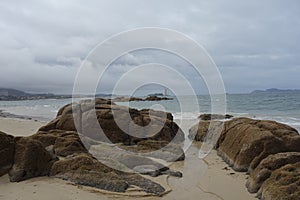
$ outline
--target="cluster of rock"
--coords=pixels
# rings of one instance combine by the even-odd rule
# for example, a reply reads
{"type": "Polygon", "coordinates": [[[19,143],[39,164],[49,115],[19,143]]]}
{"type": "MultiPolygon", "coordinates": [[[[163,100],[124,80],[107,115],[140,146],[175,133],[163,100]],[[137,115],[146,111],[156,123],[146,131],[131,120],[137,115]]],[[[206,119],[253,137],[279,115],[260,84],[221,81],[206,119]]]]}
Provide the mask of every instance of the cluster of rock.
{"type": "Polygon", "coordinates": [[[153,95],[149,96],[145,97],[147,98],[130,97],[118,97],[111,100],[114,102],[123,102],[138,101],[158,101],[167,100],[171,100],[174,98],[164,97],[160,97],[155,95],[151,96],[153,95]]]}
{"type": "Polygon", "coordinates": [[[190,129],[189,137],[197,141],[205,142],[207,138],[211,138],[213,133],[221,128],[221,134],[215,146],[218,153],[234,170],[248,172],[250,175],[246,185],[249,192],[254,193],[258,192],[258,197],[266,200],[273,199],[271,200],[283,199],[294,200],[299,199],[300,195],[300,135],[295,129],[283,124],[274,121],[264,120],[257,120],[246,118],[235,118],[227,122],[215,121],[201,121],[190,129]]]}
{"type": "Polygon", "coordinates": [[[228,114],[223,115],[219,114],[201,114],[198,118],[202,120],[216,120],[229,119],[233,117],[232,115],[228,114]]]}
{"type": "MultiPolygon", "coordinates": [[[[115,192],[124,192],[129,188],[133,187],[150,194],[161,195],[166,191],[161,185],[142,176],[139,174],[144,174],[152,176],[156,176],[164,174],[180,177],[183,175],[179,172],[173,171],[166,166],[157,161],[157,158],[168,162],[180,160],[184,160],[184,153],[180,144],[184,139],[184,135],[180,128],[174,123],[171,114],[146,110],[138,110],[116,105],[110,101],[103,99],[97,99],[95,100],[84,100],[78,103],[70,104],[65,106],[58,112],[57,117],[44,127],[41,127],[37,133],[28,137],[14,137],[0,132],[0,176],[8,173],[11,182],[16,182],[39,176],[48,176],[55,177],[70,181],[79,184],[115,192]],[[153,114],[150,119],[154,121],[153,127],[164,122],[163,127],[158,133],[149,138],[138,138],[127,134],[117,126],[112,115],[113,110],[117,111],[118,117],[124,117],[123,112],[129,111],[131,119],[138,125],[145,126],[149,123],[150,118],[149,113],[153,114]],[[95,125],[90,123],[89,119],[93,114],[101,126],[106,138],[99,136],[95,125]],[[107,138],[112,142],[107,144],[107,138]],[[175,137],[175,141],[168,145],[175,137]],[[161,116],[166,116],[166,119],[162,119],[161,116]],[[84,134],[79,130],[85,130],[84,134]]],[[[130,119],[124,118],[124,123],[130,119]]]]}

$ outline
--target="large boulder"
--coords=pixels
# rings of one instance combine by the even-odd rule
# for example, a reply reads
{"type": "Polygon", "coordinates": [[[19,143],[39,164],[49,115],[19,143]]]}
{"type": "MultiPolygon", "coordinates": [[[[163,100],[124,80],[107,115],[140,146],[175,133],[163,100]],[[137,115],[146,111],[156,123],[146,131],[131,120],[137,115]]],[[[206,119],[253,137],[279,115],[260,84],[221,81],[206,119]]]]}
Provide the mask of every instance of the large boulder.
{"type": "Polygon", "coordinates": [[[65,106],[59,110],[57,117],[48,124],[40,129],[40,131],[49,131],[54,129],[80,132],[86,136],[99,141],[116,143],[131,144],[135,144],[141,141],[150,139],[152,140],[172,142],[173,138],[175,142],[182,142],[184,139],[184,135],[182,131],[175,122],[173,122],[172,114],[163,112],[146,109],[142,110],[141,111],[123,106],[116,105],[109,100],[99,99],[94,100],[85,100],[78,103],[70,104],[65,106]],[[129,126],[133,123],[137,127],[144,127],[143,131],[139,128],[135,128],[135,126],[129,126]],[[151,127],[147,126],[151,121],[151,127]],[[120,123],[123,128],[119,127],[120,123]],[[74,122],[74,121],[76,121],[76,127],[74,122]]]}
{"type": "Polygon", "coordinates": [[[85,153],[88,151],[87,150],[83,144],[77,132],[73,131],[67,131],[54,129],[47,132],[41,131],[40,131],[29,137],[31,138],[40,141],[44,148],[46,148],[52,146],[53,152],[56,156],[63,156],[63,157],[77,153],[85,153]]]}
{"type": "MultiPolygon", "coordinates": [[[[90,146],[89,152],[96,158],[103,163],[113,168],[124,171],[141,173],[140,169],[144,169],[149,172],[148,175],[157,176],[163,174],[167,174],[173,176],[182,176],[180,172],[176,172],[169,169],[170,168],[153,159],[154,155],[147,153],[142,153],[142,151],[136,151],[137,147],[133,152],[131,148],[124,148],[124,146],[116,145],[111,145],[103,143],[100,143],[90,146]],[[152,169],[153,171],[149,170],[152,169]]],[[[165,154],[159,151],[156,156],[160,159],[164,159],[166,160],[171,158],[162,157],[168,155],[172,154],[165,154]]],[[[147,173],[142,173],[145,174],[147,173]]]]}
{"type": "Polygon", "coordinates": [[[299,200],[300,194],[300,162],[299,162],[292,164],[288,164],[272,172],[271,176],[263,183],[257,195],[261,198],[259,199],[268,200],[299,200]]]}
{"type": "Polygon", "coordinates": [[[70,181],[79,184],[115,192],[124,192],[130,187],[135,186],[139,187],[144,191],[152,194],[161,195],[165,190],[163,187],[156,183],[140,176],[138,173],[153,176],[164,174],[176,175],[180,172],[173,172],[163,165],[146,157],[135,155],[130,155],[130,153],[117,154],[114,148],[118,146],[99,142],[78,134],[76,131],[67,131],[54,129],[47,132],[41,131],[29,137],[16,139],[16,147],[15,164],[9,173],[11,181],[21,181],[32,177],[48,175],[70,181]],[[146,164],[150,166],[156,171],[152,171],[147,168],[141,168],[146,164]],[[83,145],[82,140],[89,146],[88,150],[83,145]],[[93,153],[93,157],[88,151],[89,149],[93,153]]]}
{"type": "Polygon", "coordinates": [[[237,171],[248,171],[251,163],[252,168],[256,168],[259,163],[265,158],[270,155],[282,152],[300,152],[300,135],[294,128],[274,121],[264,120],[257,120],[246,118],[236,118],[226,122],[210,121],[201,121],[190,129],[189,137],[199,141],[203,141],[217,130],[221,132],[218,140],[215,146],[220,156],[231,166],[237,171]]]}
{"type": "Polygon", "coordinates": [[[250,165],[254,168],[265,158],[270,155],[282,152],[300,152],[300,135],[295,129],[286,125],[274,121],[262,120],[256,120],[245,118],[238,118],[227,122],[225,124],[224,130],[218,142],[218,154],[231,166],[237,171],[247,171],[250,165]]]}
{"type": "Polygon", "coordinates": [[[264,200],[294,200],[299,199],[300,193],[300,135],[294,128],[274,121],[264,120],[257,120],[246,118],[236,118],[226,122],[216,121],[201,121],[190,129],[189,137],[194,140],[198,141],[205,142],[213,136],[219,130],[220,136],[215,146],[219,155],[236,171],[248,171],[250,175],[246,185],[249,192],[254,193],[258,191],[258,196],[264,200]]]}
{"type": "Polygon", "coordinates": [[[249,172],[250,175],[246,185],[249,192],[252,193],[256,193],[260,188],[263,183],[271,176],[272,172],[286,165],[290,164],[294,164],[300,162],[300,152],[287,152],[285,153],[280,153],[272,155],[269,156],[261,161],[259,165],[255,168],[250,167],[249,172]]]}
{"type": "Polygon", "coordinates": [[[39,176],[45,176],[49,174],[50,169],[52,165],[56,159],[43,147],[42,143],[36,140],[30,138],[20,137],[15,138],[15,144],[14,163],[12,167],[9,172],[9,177],[11,182],[16,182],[39,176]]]}
{"type": "Polygon", "coordinates": [[[87,154],[76,154],[78,155],[68,156],[66,159],[55,162],[51,169],[50,175],[56,177],[66,180],[74,182],[78,184],[84,185],[115,192],[125,192],[128,188],[132,186],[136,186],[140,188],[145,192],[154,194],[159,195],[163,194],[165,190],[162,186],[137,174],[131,173],[122,172],[108,167],[95,159],[91,156],[87,154]]]}
{"type": "Polygon", "coordinates": [[[177,125],[177,124],[172,121],[170,113],[165,115],[168,118],[162,118],[161,116],[163,113],[159,111],[151,111],[152,116],[151,120],[149,114],[150,110],[144,110],[140,111],[122,106],[114,105],[104,105],[99,107],[95,110],[89,110],[83,113],[82,114],[82,133],[89,137],[100,141],[116,143],[122,143],[127,145],[134,144],[138,143],[140,141],[147,140],[168,141],[168,142],[172,141],[177,134],[177,142],[184,141],[184,134],[177,125]],[[98,121],[93,120],[94,116],[97,116],[98,121]],[[137,125],[137,128],[129,125],[133,122],[133,125],[137,125]],[[142,130],[138,127],[146,127],[142,129],[142,130]],[[130,116],[127,115],[129,110],[130,116]],[[151,122],[151,126],[147,126],[151,122]],[[119,125],[124,128],[122,130],[119,125]],[[115,114],[113,117],[113,113],[115,114]],[[118,121],[118,125],[116,121],[118,121]]]}
{"type": "Polygon", "coordinates": [[[208,136],[211,135],[215,135],[218,131],[223,134],[224,122],[218,121],[199,121],[199,123],[193,126],[189,129],[189,136],[188,134],[189,139],[202,142],[205,142],[208,136]]]}
{"type": "Polygon", "coordinates": [[[182,143],[184,139],[184,135],[180,128],[173,121],[173,116],[169,113],[147,109],[139,110],[117,105],[108,100],[102,99],[97,99],[93,100],[84,100],[77,103],[69,104],[60,109],[55,119],[39,129],[37,133],[29,137],[16,139],[16,152],[14,158],[14,164],[9,173],[11,181],[19,181],[38,176],[48,175],[63,179],[68,180],[77,184],[85,185],[115,192],[124,192],[130,187],[137,187],[146,192],[151,194],[162,195],[165,190],[161,185],[141,176],[140,174],[155,176],[164,174],[181,177],[181,173],[170,169],[160,161],[152,158],[158,158],[168,162],[180,160],[184,160],[184,153],[182,149],[182,143]],[[144,127],[144,129],[134,128],[128,124],[133,123],[139,127],[144,127]],[[124,129],[120,129],[115,120],[119,120],[124,129]],[[99,125],[103,128],[99,130],[99,125]],[[114,118],[113,113],[116,114],[114,118]]]}
{"type": "Polygon", "coordinates": [[[135,151],[142,154],[142,155],[160,159],[164,160],[168,162],[181,161],[185,159],[185,155],[181,145],[174,143],[169,143],[165,141],[164,141],[144,140],[146,141],[140,141],[137,145],[134,151],[135,151]]]}
{"type": "Polygon", "coordinates": [[[0,131],[0,176],[1,176],[7,173],[12,166],[13,165],[14,153],[14,148],[15,144],[14,141],[14,137],[10,135],[8,135],[0,131]]]}

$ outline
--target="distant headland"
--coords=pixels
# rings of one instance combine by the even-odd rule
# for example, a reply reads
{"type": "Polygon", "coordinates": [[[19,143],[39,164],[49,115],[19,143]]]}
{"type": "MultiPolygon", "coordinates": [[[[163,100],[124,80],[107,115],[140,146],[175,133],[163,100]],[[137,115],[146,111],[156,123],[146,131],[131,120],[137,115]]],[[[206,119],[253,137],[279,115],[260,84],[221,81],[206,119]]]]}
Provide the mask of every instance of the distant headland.
{"type": "Polygon", "coordinates": [[[261,90],[255,90],[251,92],[251,94],[255,94],[266,93],[300,93],[300,89],[285,89],[269,88],[271,89],[261,90]]]}
{"type": "Polygon", "coordinates": [[[33,93],[29,93],[19,90],[8,88],[0,88],[0,101],[5,101],[24,100],[29,100],[48,99],[61,99],[70,98],[73,96],[71,95],[58,95],[51,93],[37,93],[39,94],[33,93]]]}

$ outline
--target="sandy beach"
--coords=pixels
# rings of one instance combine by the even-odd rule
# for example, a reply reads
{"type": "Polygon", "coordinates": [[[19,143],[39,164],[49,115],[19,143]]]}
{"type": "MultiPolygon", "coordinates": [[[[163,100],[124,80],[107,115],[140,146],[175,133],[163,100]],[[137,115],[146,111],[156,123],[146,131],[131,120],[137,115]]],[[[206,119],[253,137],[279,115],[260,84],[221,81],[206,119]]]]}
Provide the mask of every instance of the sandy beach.
{"type": "MultiPolygon", "coordinates": [[[[194,143],[186,153],[186,160],[172,164],[172,168],[180,171],[184,174],[182,178],[169,177],[165,175],[158,177],[152,179],[169,189],[163,197],[147,196],[141,192],[131,191],[121,194],[116,194],[88,187],[77,186],[69,182],[54,178],[44,177],[35,178],[17,183],[10,183],[7,175],[0,177],[0,200],[14,199],[18,200],[53,199],[61,200],[70,199],[84,199],[88,200],[101,199],[138,199],[153,200],[164,199],[168,200],[175,199],[202,199],[206,200],[215,199],[241,199],[248,200],[255,199],[255,195],[248,193],[245,186],[247,176],[243,173],[234,172],[216,153],[214,149],[203,161],[197,157],[198,153],[197,143],[194,143]]],[[[25,120],[5,118],[0,118],[0,131],[17,136],[28,136],[36,132],[38,128],[47,123],[30,120],[25,120]]]]}

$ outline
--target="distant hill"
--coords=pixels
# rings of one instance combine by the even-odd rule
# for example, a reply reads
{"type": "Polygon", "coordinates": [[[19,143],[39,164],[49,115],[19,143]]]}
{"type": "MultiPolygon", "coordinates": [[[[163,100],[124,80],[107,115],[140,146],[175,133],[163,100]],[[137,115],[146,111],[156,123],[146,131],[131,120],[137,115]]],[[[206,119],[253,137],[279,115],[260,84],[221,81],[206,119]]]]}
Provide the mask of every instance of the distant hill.
{"type": "Polygon", "coordinates": [[[270,88],[272,89],[260,90],[256,90],[250,93],[252,94],[267,93],[300,93],[300,89],[283,89],[285,90],[274,88],[270,88]]]}
{"type": "Polygon", "coordinates": [[[57,99],[70,98],[73,96],[69,95],[56,95],[51,93],[35,94],[31,93],[27,93],[23,91],[18,90],[9,88],[0,88],[0,102],[1,100],[3,101],[22,100],[28,100],[47,99],[57,99]]]}
{"type": "Polygon", "coordinates": [[[19,90],[14,89],[0,88],[0,96],[25,96],[28,94],[24,92],[19,90]]]}

